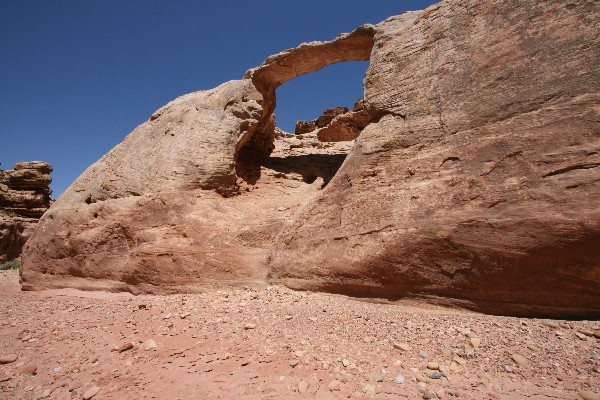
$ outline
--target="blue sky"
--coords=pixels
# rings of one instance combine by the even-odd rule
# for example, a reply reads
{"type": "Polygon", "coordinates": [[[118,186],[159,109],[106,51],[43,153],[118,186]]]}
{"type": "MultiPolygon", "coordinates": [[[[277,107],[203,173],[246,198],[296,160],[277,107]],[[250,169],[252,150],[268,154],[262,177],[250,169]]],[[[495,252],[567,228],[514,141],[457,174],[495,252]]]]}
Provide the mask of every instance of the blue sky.
{"type": "MultiPolygon", "coordinates": [[[[64,1],[0,0],[0,169],[11,169],[16,161],[44,160],[53,165],[53,197],[58,197],[85,169],[122,140],[134,128],[148,119],[155,110],[180,95],[203,89],[209,89],[231,79],[240,79],[247,69],[259,65],[267,56],[307,41],[332,39],[341,32],[348,32],[365,23],[375,23],[406,10],[424,9],[436,1],[304,1],[300,2],[264,1],[222,1],[88,0],[64,1]]],[[[278,89],[277,121],[280,127],[291,132],[297,119],[315,119],[324,108],[340,105],[351,106],[362,94],[362,81],[368,62],[348,62],[327,67],[317,72],[294,79],[278,89]]]]}

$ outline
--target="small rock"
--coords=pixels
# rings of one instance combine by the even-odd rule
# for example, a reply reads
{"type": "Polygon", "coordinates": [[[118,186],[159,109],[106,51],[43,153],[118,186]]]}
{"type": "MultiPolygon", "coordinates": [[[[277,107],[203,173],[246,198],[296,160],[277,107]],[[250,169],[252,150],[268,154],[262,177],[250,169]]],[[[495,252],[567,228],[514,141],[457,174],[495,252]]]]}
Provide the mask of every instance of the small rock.
{"type": "Polygon", "coordinates": [[[600,393],[598,393],[590,391],[579,391],[578,393],[583,400],[600,400],[600,393]]]}
{"type": "Polygon", "coordinates": [[[350,363],[349,362],[347,359],[343,359],[342,361],[342,365],[345,367],[348,367],[350,363]]]}
{"type": "Polygon", "coordinates": [[[149,340],[144,341],[142,345],[143,349],[146,351],[153,350],[157,348],[158,347],[156,342],[152,339],[147,339],[149,340]]]}
{"type": "Polygon", "coordinates": [[[591,331],[584,329],[577,329],[577,333],[578,332],[584,335],[589,337],[593,337],[594,335],[595,334],[591,331]]]}
{"type": "Polygon", "coordinates": [[[559,327],[559,325],[552,321],[542,321],[542,324],[546,326],[551,328],[558,329],[559,327]]]}
{"type": "Polygon", "coordinates": [[[518,365],[522,367],[527,366],[529,362],[528,361],[525,357],[517,353],[515,353],[511,355],[511,356],[513,360],[518,365]]]}
{"type": "Polygon", "coordinates": [[[290,320],[294,317],[291,315],[286,315],[283,317],[287,320],[290,320]]]}
{"type": "Polygon", "coordinates": [[[538,347],[532,344],[528,344],[527,346],[530,350],[534,352],[539,353],[541,352],[541,349],[538,347]]]}
{"type": "Polygon", "coordinates": [[[420,349],[419,354],[422,358],[428,358],[429,355],[428,352],[424,351],[425,350],[421,350],[420,349]]]}
{"type": "Polygon", "coordinates": [[[33,363],[31,363],[22,367],[19,371],[20,374],[27,375],[35,375],[37,371],[37,365],[33,363]]]}
{"type": "Polygon", "coordinates": [[[328,385],[328,389],[331,391],[339,391],[340,389],[340,381],[338,380],[332,380],[328,385]]]}
{"type": "Polygon", "coordinates": [[[374,396],[376,393],[375,387],[373,385],[369,384],[365,384],[363,387],[362,391],[365,395],[370,396],[374,396]]]}
{"type": "Polygon", "coordinates": [[[298,390],[300,394],[305,394],[307,391],[309,386],[308,382],[304,381],[300,381],[298,385],[298,390]]]}
{"type": "Polygon", "coordinates": [[[373,377],[373,381],[378,382],[383,382],[384,378],[382,375],[377,374],[373,374],[372,379],[373,377]]]}
{"type": "Polygon", "coordinates": [[[40,397],[42,398],[46,398],[50,397],[51,393],[52,395],[52,390],[50,389],[46,389],[41,395],[40,397]]]}
{"type": "Polygon", "coordinates": [[[471,346],[476,349],[479,348],[481,341],[480,339],[476,337],[472,337],[470,340],[471,346]]]}
{"type": "Polygon", "coordinates": [[[593,336],[599,339],[600,339],[600,329],[598,329],[593,332],[593,336]]]}
{"type": "Polygon", "coordinates": [[[13,362],[17,360],[18,358],[19,357],[15,354],[8,354],[6,355],[0,356],[0,364],[8,364],[13,362]]]}
{"type": "Polygon", "coordinates": [[[581,340],[587,340],[587,336],[585,334],[578,332],[576,332],[575,335],[581,340]]]}
{"type": "Polygon", "coordinates": [[[441,372],[437,371],[436,371],[434,372],[430,375],[431,380],[432,379],[439,379],[443,377],[443,374],[441,372]]]}
{"type": "Polygon", "coordinates": [[[428,362],[426,366],[428,369],[435,370],[439,370],[439,364],[436,362],[430,361],[432,362],[428,362]]]}
{"type": "Polygon", "coordinates": [[[514,371],[513,367],[509,365],[504,365],[504,370],[508,373],[513,373],[514,371]]]}
{"type": "Polygon", "coordinates": [[[399,375],[396,376],[395,381],[396,383],[401,384],[405,382],[405,378],[404,376],[399,374],[399,375]]]}
{"type": "Polygon", "coordinates": [[[172,315],[171,313],[168,313],[164,315],[163,318],[166,319],[170,319],[172,315]]]}
{"type": "Polygon", "coordinates": [[[100,390],[100,388],[96,386],[94,386],[86,391],[82,396],[82,399],[84,400],[88,400],[94,397],[100,390]]]}
{"type": "Polygon", "coordinates": [[[400,350],[407,351],[411,350],[412,347],[409,344],[405,343],[394,343],[393,346],[396,349],[400,350]]]}
{"type": "Polygon", "coordinates": [[[254,329],[256,328],[256,324],[250,323],[248,323],[244,325],[244,330],[249,330],[254,329]]]}
{"type": "Polygon", "coordinates": [[[296,367],[299,363],[299,361],[297,360],[291,360],[289,364],[290,364],[291,367],[296,367]]]}
{"type": "Polygon", "coordinates": [[[135,345],[131,342],[126,342],[128,343],[124,343],[118,346],[116,346],[110,351],[123,352],[132,349],[134,346],[135,345]]]}

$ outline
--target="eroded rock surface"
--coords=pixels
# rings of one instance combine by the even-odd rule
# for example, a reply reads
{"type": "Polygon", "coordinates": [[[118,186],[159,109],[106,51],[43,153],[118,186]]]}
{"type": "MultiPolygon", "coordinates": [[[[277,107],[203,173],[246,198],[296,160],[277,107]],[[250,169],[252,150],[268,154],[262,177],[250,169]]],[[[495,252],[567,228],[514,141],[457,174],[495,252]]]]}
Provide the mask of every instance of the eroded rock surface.
{"type": "Polygon", "coordinates": [[[366,25],[328,42],[307,43],[273,56],[246,74],[245,79],[182,97],[165,106],[83,174],[43,218],[25,252],[21,272],[24,289],[67,286],[150,292],[196,291],[207,285],[275,281],[296,288],[389,298],[419,296],[491,312],[510,314],[600,316],[600,168],[600,40],[597,35],[600,13],[598,2],[581,0],[570,2],[547,0],[525,5],[500,0],[476,3],[454,0],[387,19],[378,25],[366,25]],[[369,59],[363,107],[335,117],[322,130],[291,138],[277,130],[274,123],[275,89],[286,81],[334,62],[369,59]],[[364,115],[362,127],[349,124],[364,115]],[[322,143],[356,138],[356,142],[322,143]]]}
{"type": "Polygon", "coordinates": [[[365,84],[366,107],[380,120],[363,130],[356,145],[340,171],[321,195],[295,216],[295,222],[280,236],[272,257],[271,277],[281,279],[292,287],[349,293],[361,296],[439,296],[479,310],[512,314],[600,315],[600,106],[600,42],[596,33],[600,15],[597,1],[560,2],[544,1],[522,7],[500,1],[476,3],[453,1],[438,4],[423,12],[407,13],[379,24],[365,84]]]}
{"type": "Polygon", "coordinates": [[[32,233],[40,217],[50,206],[50,196],[51,192],[50,187],[52,167],[47,163],[40,161],[31,162],[19,162],[15,164],[13,170],[0,170],[0,263],[13,260],[19,257],[25,243],[32,233]]]}
{"type": "Polygon", "coordinates": [[[332,142],[347,141],[356,139],[364,128],[371,122],[372,118],[364,106],[364,100],[360,100],[354,106],[352,112],[345,107],[337,107],[325,110],[321,116],[312,121],[297,121],[295,131],[296,135],[314,132],[318,140],[325,142],[332,142]]]}

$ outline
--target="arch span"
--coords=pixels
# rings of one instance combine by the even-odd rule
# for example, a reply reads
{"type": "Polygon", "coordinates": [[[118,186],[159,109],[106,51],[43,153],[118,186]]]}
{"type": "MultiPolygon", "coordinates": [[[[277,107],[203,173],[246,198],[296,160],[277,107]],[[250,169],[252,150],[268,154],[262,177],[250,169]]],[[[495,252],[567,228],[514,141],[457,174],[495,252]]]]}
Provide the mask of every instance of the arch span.
{"type": "Polygon", "coordinates": [[[296,48],[288,49],[267,58],[261,65],[247,71],[244,77],[245,80],[251,80],[254,86],[263,95],[262,112],[261,119],[254,129],[246,132],[236,144],[235,155],[236,165],[241,152],[246,159],[261,158],[268,157],[273,148],[275,126],[274,115],[276,104],[276,89],[283,84],[299,76],[313,72],[332,64],[348,61],[369,61],[372,52],[376,30],[375,26],[367,23],[351,32],[341,34],[331,41],[302,43],[296,48]]]}

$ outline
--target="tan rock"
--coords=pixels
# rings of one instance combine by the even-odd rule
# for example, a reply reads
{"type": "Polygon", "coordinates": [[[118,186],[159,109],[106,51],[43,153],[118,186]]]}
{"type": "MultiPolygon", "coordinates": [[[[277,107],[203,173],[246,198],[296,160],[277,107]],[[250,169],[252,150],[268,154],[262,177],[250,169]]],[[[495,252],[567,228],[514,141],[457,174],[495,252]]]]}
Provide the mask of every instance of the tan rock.
{"type": "Polygon", "coordinates": [[[591,391],[579,391],[578,393],[583,400],[600,400],[600,393],[595,392],[591,391]]]}
{"type": "Polygon", "coordinates": [[[152,339],[147,339],[149,340],[144,341],[142,345],[143,349],[146,351],[153,350],[157,348],[158,346],[156,342],[152,339]]]}
{"type": "Polygon", "coordinates": [[[303,380],[299,382],[298,387],[298,392],[301,394],[306,394],[307,391],[309,386],[308,382],[307,382],[303,380]]]}
{"type": "Polygon", "coordinates": [[[99,393],[100,389],[99,387],[95,386],[86,391],[82,396],[82,399],[84,400],[88,400],[92,398],[99,393]]]}
{"type": "Polygon", "coordinates": [[[120,353],[131,349],[135,346],[134,345],[132,342],[126,342],[122,344],[114,347],[113,348],[111,351],[115,351],[120,353]]]}
{"type": "Polygon", "coordinates": [[[511,357],[515,363],[517,363],[519,366],[524,367],[529,365],[529,361],[523,356],[522,355],[517,353],[513,353],[511,356],[511,357]]]}
{"type": "Polygon", "coordinates": [[[33,363],[30,363],[20,368],[19,373],[25,375],[34,375],[37,373],[37,369],[38,369],[37,365],[33,363]]]}
{"type": "Polygon", "coordinates": [[[18,356],[15,354],[6,354],[8,355],[4,355],[0,356],[0,364],[8,364],[14,362],[18,359],[18,356]]]}
{"type": "Polygon", "coordinates": [[[411,347],[408,343],[396,342],[392,344],[394,348],[399,350],[408,351],[412,349],[412,345],[411,347]]]}
{"type": "Polygon", "coordinates": [[[426,366],[428,369],[435,370],[439,370],[440,367],[438,363],[437,362],[429,361],[426,366]]]}

